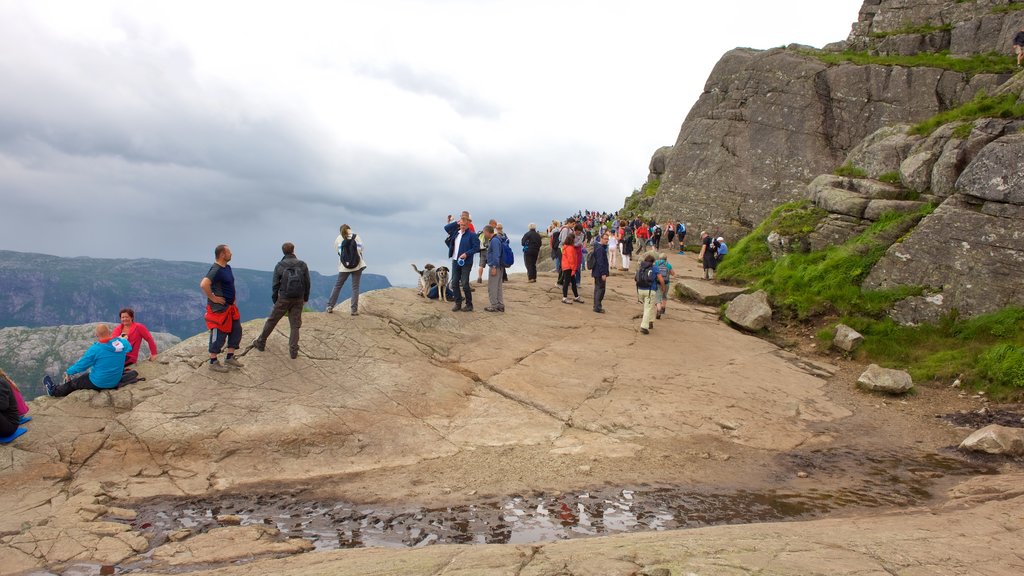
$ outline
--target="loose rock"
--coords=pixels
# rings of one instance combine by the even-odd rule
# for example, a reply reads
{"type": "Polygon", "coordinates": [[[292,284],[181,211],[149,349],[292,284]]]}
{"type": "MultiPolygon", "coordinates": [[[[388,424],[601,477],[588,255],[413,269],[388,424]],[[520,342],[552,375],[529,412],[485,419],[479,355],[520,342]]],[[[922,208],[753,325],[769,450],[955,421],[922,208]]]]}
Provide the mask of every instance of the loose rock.
{"type": "Polygon", "coordinates": [[[901,394],[913,389],[913,382],[911,376],[906,371],[889,369],[884,368],[872,363],[858,379],[857,384],[863,388],[868,390],[888,393],[893,394],[901,394]]]}
{"type": "Polygon", "coordinates": [[[993,424],[979,430],[967,437],[959,446],[961,450],[1001,455],[1018,456],[1024,455],[1024,429],[1007,427],[993,424]]]}

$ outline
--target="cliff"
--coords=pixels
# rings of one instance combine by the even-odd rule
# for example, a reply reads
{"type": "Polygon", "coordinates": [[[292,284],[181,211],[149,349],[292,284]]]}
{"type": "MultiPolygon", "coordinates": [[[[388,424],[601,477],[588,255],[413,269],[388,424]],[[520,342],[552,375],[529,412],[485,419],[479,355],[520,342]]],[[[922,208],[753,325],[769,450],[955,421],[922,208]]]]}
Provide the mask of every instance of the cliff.
{"type": "Polygon", "coordinates": [[[1003,56],[1005,73],[990,73],[991,66],[962,70],[957,58],[980,55],[996,49],[1010,55],[1011,32],[1024,22],[1024,11],[993,11],[1007,3],[991,1],[963,2],[867,0],[849,38],[819,51],[799,46],[761,51],[741,48],[725,54],[709,76],[704,91],[683,122],[676,143],[668,150],[659,150],[651,162],[651,177],[661,181],[649,211],[660,219],[682,218],[694,228],[716,230],[734,237],[745,234],[779,204],[807,196],[806,186],[819,174],[832,172],[861,140],[885,126],[902,123],[916,123],[961,104],[983,91],[990,93],[1010,77],[1010,58],[1003,56]],[[925,52],[940,54],[937,59],[891,64],[883,56],[919,54],[925,52]]]}

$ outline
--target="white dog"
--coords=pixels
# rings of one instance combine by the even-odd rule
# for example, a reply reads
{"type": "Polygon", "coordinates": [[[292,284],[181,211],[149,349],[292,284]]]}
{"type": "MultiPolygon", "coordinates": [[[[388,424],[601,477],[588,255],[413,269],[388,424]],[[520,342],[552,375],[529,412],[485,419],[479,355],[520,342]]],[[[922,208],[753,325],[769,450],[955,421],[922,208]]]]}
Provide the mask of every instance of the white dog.
{"type": "Polygon", "coordinates": [[[431,286],[436,285],[437,283],[437,270],[433,264],[427,263],[424,270],[419,270],[415,264],[411,264],[412,267],[419,276],[418,285],[418,295],[425,298],[431,286]]]}

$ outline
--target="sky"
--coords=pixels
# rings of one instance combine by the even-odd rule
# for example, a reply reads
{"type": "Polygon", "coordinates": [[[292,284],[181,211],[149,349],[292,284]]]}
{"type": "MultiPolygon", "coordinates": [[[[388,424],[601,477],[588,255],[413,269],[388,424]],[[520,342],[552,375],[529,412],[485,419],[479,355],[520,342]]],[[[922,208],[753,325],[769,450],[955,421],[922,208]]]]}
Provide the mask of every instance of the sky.
{"type": "Polygon", "coordinates": [[[818,46],[847,38],[861,0],[734,0],[730,2],[537,0],[191,1],[0,0],[0,249],[70,256],[211,261],[216,244],[230,244],[235,267],[270,270],[281,256],[280,245],[289,240],[314,271],[334,275],[338,262],[332,245],[340,224],[347,223],[363,238],[367,271],[387,275],[393,284],[411,286],[416,279],[409,265],[446,260],[443,229],[447,216],[468,209],[479,226],[492,217],[502,222],[516,245],[531,221],[540,227],[582,209],[615,211],[646,178],[650,156],[658,147],[672,144],[719,56],[735,47],[770,48],[792,43],[818,46]]]}

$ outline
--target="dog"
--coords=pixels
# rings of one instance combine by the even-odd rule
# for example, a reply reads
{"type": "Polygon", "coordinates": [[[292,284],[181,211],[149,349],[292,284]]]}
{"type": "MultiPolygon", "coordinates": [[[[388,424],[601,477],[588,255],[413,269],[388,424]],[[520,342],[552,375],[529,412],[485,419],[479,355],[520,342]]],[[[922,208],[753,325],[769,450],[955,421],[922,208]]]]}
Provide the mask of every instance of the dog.
{"type": "Polygon", "coordinates": [[[437,284],[437,270],[433,264],[427,263],[424,270],[420,271],[415,264],[411,264],[414,271],[419,275],[418,286],[418,295],[425,298],[431,286],[437,284]]]}
{"type": "Polygon", "coordinates": [[[438,289],[438,299],[443,302],[448,302],[448,292],[449,276],[450,272],[449,268],[445,266],[436,268],[436,278],[438,289]]]}

